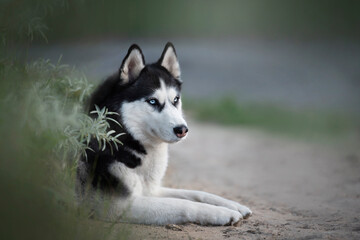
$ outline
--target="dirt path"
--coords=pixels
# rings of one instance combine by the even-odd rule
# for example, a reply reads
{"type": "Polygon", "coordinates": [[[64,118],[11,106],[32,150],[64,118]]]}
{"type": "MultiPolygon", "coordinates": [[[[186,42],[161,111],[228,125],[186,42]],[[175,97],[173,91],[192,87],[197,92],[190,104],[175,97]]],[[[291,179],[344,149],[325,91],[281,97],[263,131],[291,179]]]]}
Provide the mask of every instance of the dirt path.
{"type": "MultiPolygon", "coordinates": [[[[360,239],[360,151],[354,147],[341,145],[323,145],[306,143],[299,141],[276,138],[270,135],[255,131],[236,128],[225,128],[213,125],[202,124],[190,122],[190,135],[184,142],[171,146],[169,169],[164,184],[168,186],[208,191],[240,202],[250,207],[255,212],[253,216],[236,227],[203,227],[192,224],[162,227],[133,225],[135,236],[142,239],[299,239],[360,239]]],[[[360,145],[357,139],[353,146],[360,145]]]]}

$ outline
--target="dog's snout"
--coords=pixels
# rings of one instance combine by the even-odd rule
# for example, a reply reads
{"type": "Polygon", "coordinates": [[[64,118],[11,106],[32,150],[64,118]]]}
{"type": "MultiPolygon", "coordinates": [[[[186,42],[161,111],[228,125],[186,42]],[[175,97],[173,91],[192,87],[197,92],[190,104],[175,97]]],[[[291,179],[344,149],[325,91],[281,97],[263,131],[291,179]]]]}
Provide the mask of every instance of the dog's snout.
{"type": "Polygon", "coordinates": [[[173,129],[176,136],[180,138],[181,138],[185,137],[188,131],[188,128],[184,125],[180,125],[182,126],[178,126],[173,129]]]}

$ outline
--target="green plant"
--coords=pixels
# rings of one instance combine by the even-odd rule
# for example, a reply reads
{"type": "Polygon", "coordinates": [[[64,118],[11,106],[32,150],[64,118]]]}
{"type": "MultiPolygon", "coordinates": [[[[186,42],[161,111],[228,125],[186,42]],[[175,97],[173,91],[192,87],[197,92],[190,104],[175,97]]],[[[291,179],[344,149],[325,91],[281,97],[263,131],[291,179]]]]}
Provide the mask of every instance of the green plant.
{"type": "Polygon", "coordinates": [[[97,139],[101,149],[114,146],[116,149],[121,142],[117,138],[124,133],[116,133],[109,129],[109,121],[117,122],[116,118],[117,114],[97,107],[93,113],[96,117],[92,118],[85,114],[83,106],[93,87],[87,80],[85,76],[69,66],[58,62],[53,64],[48,60],[39,60],[25,65],[16,61],[9,60],[0,62],[0,136],[0,191],[5,193],[0,200],[1,209],[0,214],[0,226],[1,238],[8,239],[65,239],[72,238],[83,239],[126,238],[129,234],[121,226],[109,227],[107,223],[96,224],[88,221],[88,209],[78,208],[74,194],[77,159],[89,148],[88,144],[91,138],[97,139]],[[10,226],[20,226],[21,231],[17,231],[10,226]],[[47,226],[39,231],[38,226],[47,226]],[[95,228],[89,231],[89,225],[95,228]]]}
{"type": "MultiPolygon", "coordinates": [[[[63,10],[67,8],[69,4],[69,0],[2,0],[0,3],[0,47],[9,46],[13,47],[16,43],[23,42],[30,43],[37,39],[45,40],[47,43],[47,33],[49,29],[46,18],[54,14],[54,12],[63,10]]],[[[76,0],[76,2],[82,2],[82,0],[76,0]]]]}
{"type": "Polygon", "coordinates": [[[109,121],[115,122],[116,124],[120,125],[113,116],[118,114],[114,112],[109,112],[106,108],[100,109],[96,106],[96,110],[91,113],[98,117],[92,118],[83,112],[84,100],[91,94],[92,84],[88,83],[86,77],[69,66],[60,63],[61,57],[56,64],[52,64],[49,60],[39,60],[25,65],[24,72],[30,82],[26,88],[17,89],[9,93],[6,99],[12,99],[12,101],[21,101],[25,100],[24,124],[28,125],[37,134],[45,131],[49,131],[60,135],[59,139],[63,139],[57,144],[66,157],[71,152],[74,158],[78,158],[80,154],[85,154],[85,150],[89,148],[89,143],[92,138],[97,139],[100,149],[105,150],[106,146],[118,148],[121,143],[118,139],[123,133],[115,133],[115,131],[109,129],[109,121]]]}
{"type": "Polygon", "coordinates": [[[103,222],[96,223],[88,219],[89,209],[78,206],[75,195],[75,179],[77,159],[88,149],[89,139],[96,138],[103,150],[108,146],[117,148],[120,143],[118,137],[123,133],[115,133],[109,129],[108,121],[116,121],[116,113],[97,108],[92,119],[84,113],[83,106],[93,87],[82,73],[71,67],[61,63],[61,58],[54,64],[47,60],[41,59],[27,63],[26,53],[30,43],[38,38],[47,41],[46,33],[48,27],[44,19],[57,9],[62,9],[67,5],[67,1],[59,0],[7,0],[0,2],[0,163],[0,191],[3,193],[0,198],[0,239],[127,239],[130,233],[122,225],[113,227],[103,222]]]}

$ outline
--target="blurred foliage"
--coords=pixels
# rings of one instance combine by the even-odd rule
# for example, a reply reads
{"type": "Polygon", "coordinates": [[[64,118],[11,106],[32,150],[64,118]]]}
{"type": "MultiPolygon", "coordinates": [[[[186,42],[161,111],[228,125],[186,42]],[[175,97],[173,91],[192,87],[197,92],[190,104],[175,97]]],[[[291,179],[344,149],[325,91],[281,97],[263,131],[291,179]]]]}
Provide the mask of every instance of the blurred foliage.
{"type": "Polygon", "coordinates": [[[46,60],[39,60],[25,65],[14,60],[0,63],[0,133],[2,137],[0,141],[0,190],[3,194],[0,200],[1,207],[0,216],[0,239],[107,239],[115,230],[119,234],[115,239],[124,239],[128,234],[121,227],[116,229],[105,223],[97,224],[91,223],[88,219],[89,210],[78,206],[75,195],[75,180],[77,159],[87,149],[90,138],[97,138],[100,145],[105,148],[105,143],[113,143],[116,147],[119,142],[115,133],[108,131],[108,119],[114,114],[103,109],[96,109],[97,118],[93,119],[83,113],[84,100],[90,93],[92,86],[88,84],[86,78],[69,66],[58,63],[53,64],[46,60]]]}
{"type": "Polygon", "coordinates": [[[104,109],[96,109],[94,119],[84,113],[83,106],[92,89],[85,76],[69,66],[60,63],[61,57],[56,64],[42,59],[27,64],[21,49],[18,54],[15,47],[25,43],[29,44],[38,38],[46,41],[47,25],[44,18],[60,8],[66,7],[66,1],[53,0],[49,1],[7,1],[1,0],[0,5],[0,29],[1,33],[0,54],[0,136],[0,190],[2,194],[0,198],[0,239],[128,239],[129,233],[127,229],[103,222],[99,223],[89,220],[89,209],[77,205],[75,194],[75,175],[77,160],[88,148],[89,138],[96,138],[102,148],[111,145],[116,147],[120,143],[115,133],[108,130],[108,121],[116,115],[104,109]]]}
{"type": "Polygon", "coordinates": [[[49,29],[44,21],[44,18],[55,11],[59,7],[65,5],[67,1],[63,0],[53,0],[49,1],[43,0],[32,0],[28,1],[24,0],[0,0],[0,23],[1,43],[4,45],[21,41],[25,41],[30,42],[39,37],[43,39],[47,40],[45,33],[49,29]]]}
{"type": "Polygon", "coordinates": [[[359,36],[360,22],[360,1],[352,0],[339,1],[335,0],[295,0],[291,1],[283,0],[228,0],[224,1],[208,0],[189,0],[177,1],[155,0],[151,1],[135,0],[124,1],[120,0],[109,0],[105,1],[89,0],[85,4],[81,4],[77,1],[71,1],[68,5],[68,11],[57,11],[52,15],[47,17],[46,21],[51,30],[49,32],[49,39],[56,40],[96,37],[149,37],[176,36],[180,37],[227,36],[248,36],[259,35],[263,37],[343,37],[359,36]]]}
{"type": "Polygon", "coordinates": [[[299,110],[293,111],[288,108],[282,108],[278,106],[274,106],[269,104],[239,104],[234,98],[229,97],[210,102],[202,100],[192,101],[187,99],[184,103],[184,108],[193,116],[201,121],[219,123],[225,125],[253,127],[279,134],[307,139],[327,139],[329,140],[340,137],[345,137],[349,134],[360,131],[360,117],[356,115],[347,115],[328,112],[299,110]]]}
{"type": "Polygon", "coordinates": [[[360,2],[355,0],[338,1],[334,0],[295,0],[291,1],[283,0],[228,0],[224,1],[208,0],[189,0],[177,1],[155,0],[151,1],[137,0],[108,0],[104,1],[92,0],[49,0],[0,0],[0,29],[1,41],[3,45],[9,40],[19,40],[26,42],[47,39],[52,41],[99,37],[149,37],[176,36],[180,37],[219,36],[242,36],[281,37],[359,37],[360,21],[360,2]]]}

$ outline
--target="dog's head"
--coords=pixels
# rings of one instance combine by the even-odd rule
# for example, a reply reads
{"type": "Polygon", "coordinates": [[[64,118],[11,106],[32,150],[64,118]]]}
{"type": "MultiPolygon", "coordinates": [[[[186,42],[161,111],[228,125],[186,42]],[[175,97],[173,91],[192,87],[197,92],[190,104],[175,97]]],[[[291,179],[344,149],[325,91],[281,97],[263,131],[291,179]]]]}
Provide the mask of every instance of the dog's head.
{"type": "Polygon", "coordinates": [[[121,116],[122,122],[127,131],[136,139],[145,143],[149,143],[161,141],[171,143],[176,142],[186,137],[188,130],[186,122],[182,115],[182,105],[180,93],[182,81],[180,79],[180,68],[175,49],[171,43],[167,43],[159,60],[155,63],[146,65],[144,59],[141,49],[136,45],[132,45],[122,63],[119,71],[119,75],[121,90],[118,97],[121,101],[119,112],[121,116]]]}

